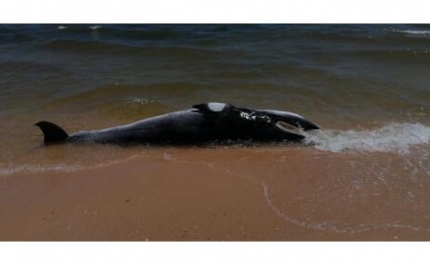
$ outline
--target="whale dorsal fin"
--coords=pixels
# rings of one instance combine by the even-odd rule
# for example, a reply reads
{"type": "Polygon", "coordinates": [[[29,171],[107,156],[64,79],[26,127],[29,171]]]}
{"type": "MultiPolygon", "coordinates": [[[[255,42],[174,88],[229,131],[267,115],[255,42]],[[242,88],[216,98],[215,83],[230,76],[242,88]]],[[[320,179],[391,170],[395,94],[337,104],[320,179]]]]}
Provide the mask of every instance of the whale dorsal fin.
{"type": "Polygon", "coordinates": [[[40,128],[42,131],[44,135],[44,143],[47,144],[59,143],[64,142],[67,137],[68,139],[68,135],[62,128],[55,124],[47,121],[41,121],[33,125],[35,125],[40,128]]]}
{"type": "Polygon", "coordinates": [[[225,110],[231,106],[231,105],[226,103],[210,102],[211,103],[206,103],[194,105],[192,107],[196,109],[200,112],[205,114],[210,113],[216,113],[221,112],[225,110]]]}

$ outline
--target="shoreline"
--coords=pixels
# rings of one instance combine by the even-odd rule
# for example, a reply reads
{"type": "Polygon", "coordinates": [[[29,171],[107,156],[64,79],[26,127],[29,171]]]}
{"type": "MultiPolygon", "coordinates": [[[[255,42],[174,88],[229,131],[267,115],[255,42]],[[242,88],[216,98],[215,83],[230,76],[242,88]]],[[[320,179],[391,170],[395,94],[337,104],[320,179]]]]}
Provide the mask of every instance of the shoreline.
{"type": "Polygon", "coordinates": [[[396,214],[387,212],[378,216],[371,212],[373,208],[384,211],[383,204],[379,206],[371,201],[358,203],[354,202],[344,203],[336,197],[342,195],[332,183],[327,183],[326,192],[333,188],[334,195],[323,193],[324,197],[313,200],[314,186],[324,184],[316,173],[326,160],[322,159],[306,169],[307,175],[298,175],[312,150],[293,149],[287,153],[288,167],[280,167],[273,163],[273,158],[268,153],[256,154],[259,150],[186,150],[172,150],[154,155],[137,156],[128,160],[99,167],[68,172],[53,171],[30,173],[19,173],[0,178],[0,224],[0,240],[5,241],[199,241],[289,241],[426,240],[430,240],[430,223],[424,220],[417,220],[392,221],[396,214]],[[344,209],[351,205],[356,209],[344,209]],[[328,210],[321,206],[332,206],[328,210]]]}

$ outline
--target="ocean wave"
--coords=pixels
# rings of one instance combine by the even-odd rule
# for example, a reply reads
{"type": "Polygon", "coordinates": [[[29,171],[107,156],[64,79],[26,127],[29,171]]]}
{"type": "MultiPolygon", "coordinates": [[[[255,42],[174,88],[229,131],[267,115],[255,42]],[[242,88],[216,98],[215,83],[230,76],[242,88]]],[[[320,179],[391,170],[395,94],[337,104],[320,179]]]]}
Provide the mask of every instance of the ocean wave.
{"type": "Polygon", "coordinates": [[[403,48],[388,50],[389,49],[375,50],[365,50],[345,52],[345,56],[352,56],[358,59],[364,59],[368,61],[378,61],[386,63],[391,63],[416,62],[420,62],[427,63],[430,58],[430,50],[425,47],[420,48],[403,48]]]}
{"type": "Polygon", "coordinates": [[[84,39],[96,31],[99,37],[103,37],[103,39],[109,39],[134,40],[138,41],[145,40],[164,40],[175,39],[186,35],[186,32],[174,27],[166,25],[165,26],[155,25],[106,25],[102,26],[98,25],[58,25],[55,29],[62,31],[62,36],[78,36],[84,39]]]}
{"type": "Polygon", "coordinates": [[[108,36],[122,39],[142,41],[143,40],[170,40],[179,38],[185,35],[180,31],[176,31],[170,28],[157,27],[153,28],[149,27],[104,27],[100,28],[99,32],[108,36]]]}
{"type": "Polygon", "coordinates": [[[51,50],[59,50],[81,52],[87,52],[92,53],[99,52],[103,52],[120,53],[126,51],[135,52],[140,50],[140,48],[131,46],[113,43],[105,42],[90,40],[83,40],[61,39],[55,39],[44,43],[42,45],[43,48],[51,50]]]}
{"type": "Polygon", "coordinates": [[[339,130],[323,130],[307,133],[307,142],[314,145],[316,149],[336,153],[348,151],[353,152],[385,152],[408,153],[411,148],[418,145],[429,144],[430,142],[430,127],[419,123],[393,123],[374,130],[366,130],[362,131],[352,130],[343,131],[339,130]]]}
{"type": "Polygon", "coordinates": [[[43,71],[58,72],[64,70],[61,68],[57,65],[52,64],[43,62],[29,61],[15,60],[17,61],[11,60],[8,61],[0,62],[0,71],[12,72],[15,71],[38,71],[42,72],[43,71]]]}
{"type": "Polygon", "coordinates": [[[144,118],[155,116],[167,111],[166,107],[163,103],[153,99],[144,98],[135,96],[128,96],[119,103],[114,106],[109,106],[103,113],[110,117],[116,117],[121,119],[130,120],[138,120],[144,118]]]}
{"type": "Polygon", "coordinates": [[[90,54],[104,54],[109,53],[110,55],[133,56],[133,57],[140,56],[159,58],[176,58],[179,60],[191,60],[200,59],[217,58],[221,53],[221,52],[203,47],[169,46],[162,46],[158,47],[141,43],[137,43],[113,41],[92,40],[62,39],[54,39],[41,44],[42,48],[47,50],[72,52],[90,54]]]}

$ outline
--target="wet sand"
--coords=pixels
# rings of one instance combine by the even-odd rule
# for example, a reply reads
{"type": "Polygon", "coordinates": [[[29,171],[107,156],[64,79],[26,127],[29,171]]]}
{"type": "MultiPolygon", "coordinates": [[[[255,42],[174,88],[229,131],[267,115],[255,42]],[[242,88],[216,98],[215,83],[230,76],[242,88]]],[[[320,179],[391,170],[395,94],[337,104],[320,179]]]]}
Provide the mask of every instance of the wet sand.
{"type": "Polygon", "coordinates": [[[35,172],[17,172],[0,178],[0,240],[41,241],[97,241],[101,240],[116,241],[241,241],[392,240],[430,240],[430,210],[427,205],[429,181],[419,174],[406,178],[408,171],[401,171],[404,163],[398,156],[390,154],[376,154],[365,156],[361,154],[330,154],[310,148],[295,147],[287,148],[269,147],[265,148],[226,148],[207,149],[195,148],[162,148],[149,151],[122,161],[72,170],[50,170],[35,172]]]}

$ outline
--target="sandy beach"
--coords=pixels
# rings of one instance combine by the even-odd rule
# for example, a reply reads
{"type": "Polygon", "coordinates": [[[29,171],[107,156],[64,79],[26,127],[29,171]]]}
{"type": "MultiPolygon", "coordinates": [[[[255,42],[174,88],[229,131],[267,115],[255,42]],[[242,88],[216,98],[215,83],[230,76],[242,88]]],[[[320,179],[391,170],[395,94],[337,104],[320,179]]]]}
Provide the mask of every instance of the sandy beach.
{"type": "MultiPolygon", "coordinates": [[[[20,172],[0,178],[0,240],[63,241],[131,241],[231,241],[374,240],[430,240],[430,221],[419,214],[427,209],[409,207],[402,196],[395,198],[394,192],[379,186],[377,195],[359,194],[360,188],[343,185],[340,175],[331,177],[327,175],[333,167],[340,173],[350,157],[345,156],[337,165],[331,164],[334,160],[323,153],[307,148],[293,147],[289,150],[274,147],[264,148],[201,149],[197,148],[161,148],[121,161],[90,168],[83,168],[70,171],[20,172]],[[394,199],[396,207],[392,207],[394,199]]],[[[373,186],[378,184],[364,183],[351,185],[373,186]]]]}

